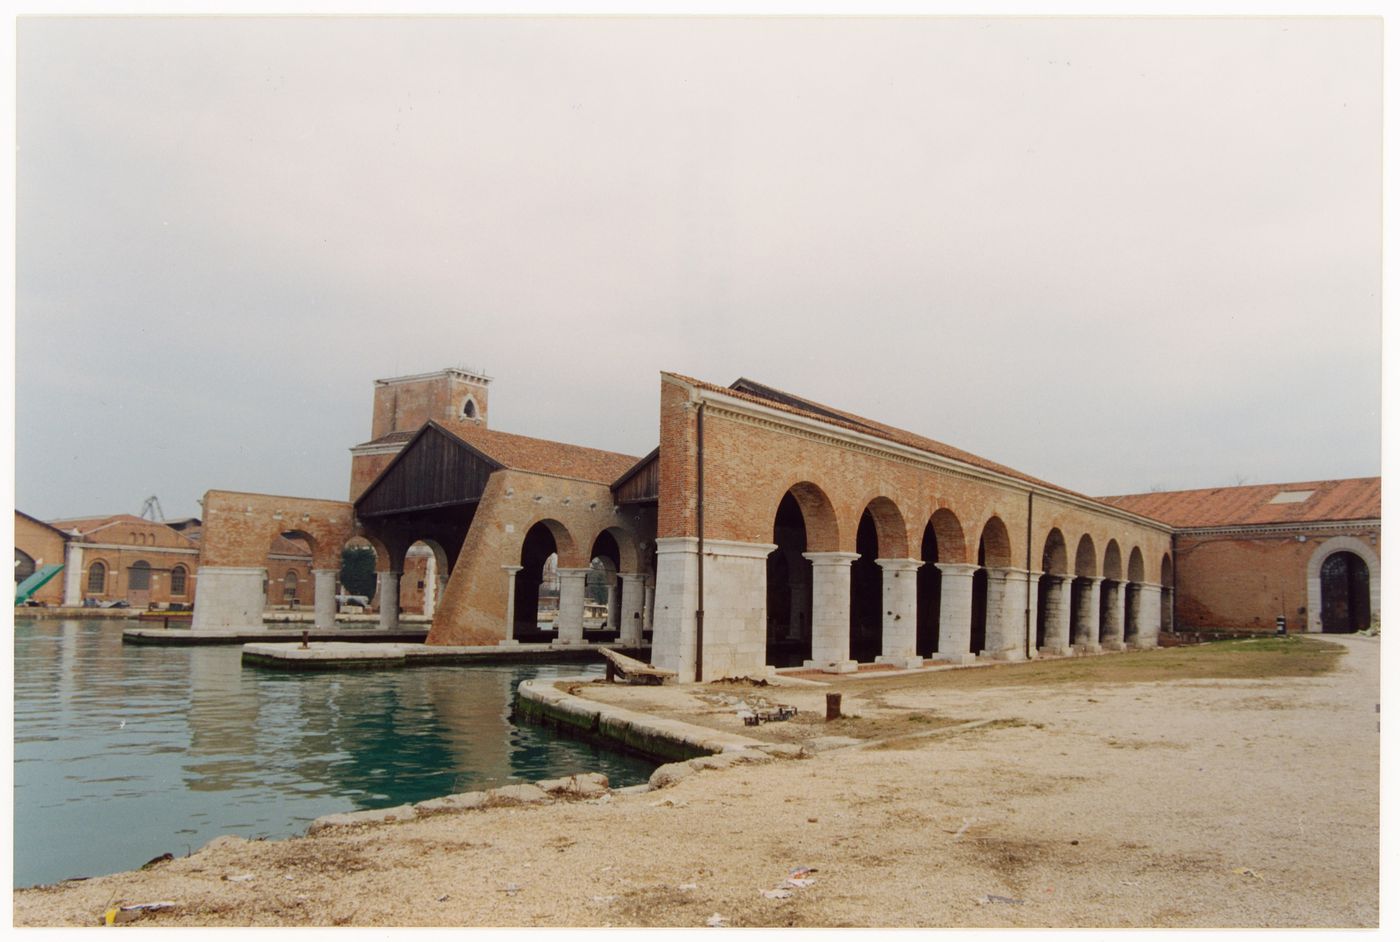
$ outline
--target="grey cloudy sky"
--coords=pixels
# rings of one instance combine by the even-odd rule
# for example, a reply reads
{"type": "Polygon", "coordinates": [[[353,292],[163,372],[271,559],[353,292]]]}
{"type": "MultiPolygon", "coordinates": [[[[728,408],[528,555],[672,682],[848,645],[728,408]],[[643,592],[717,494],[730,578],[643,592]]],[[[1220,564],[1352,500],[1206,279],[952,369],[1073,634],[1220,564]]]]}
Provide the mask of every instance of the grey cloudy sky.
{"type": "Polygon", "coordinates": [[[348,446],[368,438],[372,379],[460,364],[493,374],[492,427],[642,455],[656,444],[660,369],[726,383],[742,375],[900,426],[1092,494],[1380,473],[1381,20],[1375,19],[417,19],[23,19],[18,30],[16,505],[38,517],[135,511],[154,492],[170,517],[189,514],[209,487],[340,498],[348,488],[348,446]]]}

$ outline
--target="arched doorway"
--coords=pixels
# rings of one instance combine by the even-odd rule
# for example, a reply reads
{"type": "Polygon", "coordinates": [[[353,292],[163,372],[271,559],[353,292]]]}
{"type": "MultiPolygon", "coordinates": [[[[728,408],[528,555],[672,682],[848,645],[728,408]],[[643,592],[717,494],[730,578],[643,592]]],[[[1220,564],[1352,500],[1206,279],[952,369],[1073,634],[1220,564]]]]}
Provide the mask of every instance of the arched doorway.
{"type": "Polygon", "coordinates": [[[622,568],[620,547],[613,535],[606,530],[597,535],[592,548],[588,574],[585,579],[585,626],[584,637],[588,642],[617,640],[621,592],[619,573],[622,568]]]}
{"type": "Polygon", "coordinates": [[[1041,575],[1037,581],[1036,646],[1037,650],[1048,648],[1053,641],[1057,647],[1065,647],[1069,641],[1068,624],[1060,624],[1069,617],[1067,606],[1061,607],[1061,601],[1069,591],[1068,563],[1067,546],[1059,528],[1052,528],[1047,535],[1043,548],[1041,562],[1041,575]]]}
{"type": "Polygon", "coordinates": [[[788,491],[780,502],[774,518],[773,541],[778,547],[767,558],[767,592],[768,618],[765,663],[777,667],[799,666],[811,656],[812,564],[802,555],[807,549],[807,534],[803,513],[792,493],[788,491]]]}
{"type": "Polygon", "coordinates": [[[1345,633],[1363,630],[1370,626],[1372,617],[1370,601],[1370,570],[1365,561],[1354,552],[1340,551],[1329,555],[1321,566],[1321,627],[1323,632],[1345,633]]]}
{"type": "Polygon", "coordinates": [[[924,563],[917,571],[916,653],[923,657],[929,657],[938,652],[941,599],[941,573],[936,564],[940,560],[937,533],[931,520],[925,527],[921,545],[920,558],[924,563]]]}
{"type": "Polygon", "coordinates": [[[538,522],[529,529],[522,544],[520,562],[521,570],[516,577],[512,637],[523,642],[538,642],[551,640],[555,636],[559,609],[559,581],[557,573],[557,545],[551,528],[544,522],[538,522]]]}
{"type": "Polygon", "coordinates": [[[881,629],[882,573],[875,561],[879,554],[879,542],[874,519],[869,509],[862,514],[857,531],[856,551],[860,556],[852,562],[850,592],[850,657],[860,663],[872,663],[881,652],[881,629]]]}

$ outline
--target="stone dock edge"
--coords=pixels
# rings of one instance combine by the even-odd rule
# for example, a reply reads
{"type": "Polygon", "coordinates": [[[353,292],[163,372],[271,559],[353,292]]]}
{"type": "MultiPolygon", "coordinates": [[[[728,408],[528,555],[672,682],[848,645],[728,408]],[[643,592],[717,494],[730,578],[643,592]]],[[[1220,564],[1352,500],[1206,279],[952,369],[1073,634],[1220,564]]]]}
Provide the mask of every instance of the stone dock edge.
{"type": "Polygon", "coordinates": [[[677,762],[714,754],[750,749],[764,751],[773,745],[758,740],[585,699],[560,688],[569,684],[591,684],[595,677],[524,680],[517,688],[516,710],[524,718],[572,735],[629,750],[663,762],[677,762]]]}

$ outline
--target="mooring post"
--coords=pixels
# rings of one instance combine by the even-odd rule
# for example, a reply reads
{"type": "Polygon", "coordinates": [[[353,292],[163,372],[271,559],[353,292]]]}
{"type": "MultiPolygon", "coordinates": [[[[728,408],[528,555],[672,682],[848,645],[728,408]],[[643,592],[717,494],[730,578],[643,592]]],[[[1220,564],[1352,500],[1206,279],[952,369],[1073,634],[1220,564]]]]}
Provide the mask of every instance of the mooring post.
{"type": "Polygon", "coordinates": [[[302,639],[300,647],[304,650],[309,648],[309,630],[303,629],[301,633],[302,635],[302,639]]]}
{"type": "Polygon", "coordinates": [[[830,721],[841,718],[841,693],[826,693],[826,720],[830,721]]]}

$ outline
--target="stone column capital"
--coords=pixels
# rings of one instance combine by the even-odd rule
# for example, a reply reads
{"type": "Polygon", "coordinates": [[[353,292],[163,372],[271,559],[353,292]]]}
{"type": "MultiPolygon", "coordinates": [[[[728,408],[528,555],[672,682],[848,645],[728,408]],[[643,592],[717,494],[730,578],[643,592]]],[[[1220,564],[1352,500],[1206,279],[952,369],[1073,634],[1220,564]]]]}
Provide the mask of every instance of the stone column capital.
{"type": "Polygon", "coordinates": [[[312,574],[324,574],[328,573],[334,575],[339,575],[339,570],[331,568],[312,568],[312,574]]]}
{"type": "Polygon", "coordinates": [[[556,569],[557,575],[561,578],[584,578],[590,573],[594,571],[590,568],[565,568],[561,567],[556,569]]]}
{"type": "Polygon", "coordinates": [[[847,566],[860,557],[860,553],[834,552],[807,552],[802,554],[803,558],[811,561],[814,566],[847,566]]]}
{"type": "Polygon", "coordinates": [[[1077,577],[1085,579],[1091,583],[1095,585],[1099,585],[1105,581],[1103,577],[1099,576],[1095,576],[1093,577],[1077,577]]]}
{"type": "Polygon", "coordinates": [[[935,563],[935,565],[943,575],[947,576],[962,577],[966,577],[970,578],[980,567],[975,564],[961,563],[935,563]]]}
{"type": "Polygon", "coordinates": [[[875,560],[876,564],[888,572],[914,571],[925,565],[922,560],[907,558],[880,558],[875,560]]]}
{"type": "Polygon", "coordinates": [[[523,570],[524,567],[520,565],[502,565],[501,569],[505,571],[512,576],[523,570]]]}

